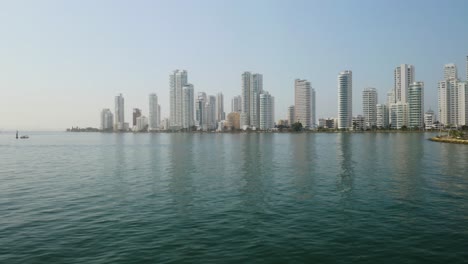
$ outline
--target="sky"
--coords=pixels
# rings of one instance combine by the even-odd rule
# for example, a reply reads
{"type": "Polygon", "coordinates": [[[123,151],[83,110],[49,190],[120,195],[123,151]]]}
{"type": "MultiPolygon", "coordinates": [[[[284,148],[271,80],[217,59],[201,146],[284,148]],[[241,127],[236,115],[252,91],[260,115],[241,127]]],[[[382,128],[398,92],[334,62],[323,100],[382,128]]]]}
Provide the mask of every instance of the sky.
{"type": "Polygon", "coordinates": [[[125,119],[130,121],[133,107],[141,108],[144,115],[148,115],[148,93],[157,93],[162,110],[162,117],[169,117],[169,74],[176,69],[188,70],[188,81],[194,85],[195,93],[203,91],[209,94],[223,93],[225,98],[225,113],[231,112],[231,97],[241,94],[241,75],[245,70],[263,74],[264,89],[275,97],[276,119],[286,119],[288,105],[294,104],[294,78],[308,79],[316,92],[316,117],[337,117],[337,76],[340,71],[353,70],[353,115],[362,114],[362,90],[367,87],[376,87],[379,102],[385,102],[387,93],[393,86],[393,69],[403,63],[415,65],[416,80],[425,82],[425,107],[437,110],[437,82],[443,78],[443,64],[456,63],[461,80],[465,80],[468,49],[468,1],[464,0],[400,0],[318,1],[232,0],[125,1],[107,0],[53,1],[49,0],[11,1],[3,0],[0,5],[0,130],[63,130],[72,126],[87,127],[99,127],[99,114],[104,107],[114,112],[114,98],[119,92],[125,96],[125,119]]]}

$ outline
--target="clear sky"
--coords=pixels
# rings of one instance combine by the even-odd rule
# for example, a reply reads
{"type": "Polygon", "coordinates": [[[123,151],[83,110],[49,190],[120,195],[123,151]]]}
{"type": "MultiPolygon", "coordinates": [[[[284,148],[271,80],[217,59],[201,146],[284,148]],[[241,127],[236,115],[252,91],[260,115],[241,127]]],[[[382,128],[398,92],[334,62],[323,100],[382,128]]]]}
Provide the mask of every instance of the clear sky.
{"type": "Polygon", "coordinates": [[[393,68],[402,63],[414,64],[416,71],[416,81],[425,81],[425,105],[437,110],[437,81],[443,77],[443,64],[456,62],[461,79],[465,79],[465,59],[468,54],[468,0],[424,0],[295,1],[185,0],[171,1],[123,1],[107,0],[92,1],[4,0],[0,4],[0,130],[29,129],[39,130],[56,129],[61,130],[73,126],[99,126],[99,114],[102,108],[110,108],[114,113],[114,95],[122,92],[125,98],[126,120],[130,121],[132,108],[139,107],[148,115],[148,93],[157,92],[164,117],[169,116],[169,74],[175,69],[187,69],[190,83],[194,84],[195,92],[204,91],[210,94],[223,91],[225,98],[225,111],[229,113],[232,96],[241,94],[241,72],[248,71],[263,73],[264,89],[275,96],[276,118],[286,118],[287,106],[294,103],[294,78],[308,79],[317,92],[317,118],[337,116],[337,75],[341,70],[353,70],[354,115],[362,113],[361,98],[362,90],[367,87],[376,87],[379,93],[379,102],[385,102],[386,92],[393,87],[393,68]]]}

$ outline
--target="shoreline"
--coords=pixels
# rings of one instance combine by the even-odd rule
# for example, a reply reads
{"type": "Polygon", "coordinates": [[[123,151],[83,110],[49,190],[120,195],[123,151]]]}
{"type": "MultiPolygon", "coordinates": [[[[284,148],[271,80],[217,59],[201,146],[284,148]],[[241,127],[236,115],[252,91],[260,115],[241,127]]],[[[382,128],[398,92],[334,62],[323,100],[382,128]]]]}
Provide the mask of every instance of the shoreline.
{"type": "Polygon", "coordinates": [[[468,140],[464,139],[460,139],[444,137],[433,137],[428,139],[428,140],[435,142],[445,143],[460,144],[468,144],[468,140]]]}

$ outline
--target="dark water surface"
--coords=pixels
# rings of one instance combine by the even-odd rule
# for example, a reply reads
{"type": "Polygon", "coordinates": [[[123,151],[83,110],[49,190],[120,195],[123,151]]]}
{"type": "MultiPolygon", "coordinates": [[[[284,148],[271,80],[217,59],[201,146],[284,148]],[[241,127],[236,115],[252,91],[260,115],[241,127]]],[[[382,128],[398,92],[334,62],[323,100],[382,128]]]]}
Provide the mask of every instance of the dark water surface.
{"type": "Polygon", "coordinates": [[[468,146],[426,141],[430,134],[155,134],[36,133],[27,140],[15,140],[12,134],[0,134],[0,263],[313,263],[460,263],[468,260],[468,146]]]}

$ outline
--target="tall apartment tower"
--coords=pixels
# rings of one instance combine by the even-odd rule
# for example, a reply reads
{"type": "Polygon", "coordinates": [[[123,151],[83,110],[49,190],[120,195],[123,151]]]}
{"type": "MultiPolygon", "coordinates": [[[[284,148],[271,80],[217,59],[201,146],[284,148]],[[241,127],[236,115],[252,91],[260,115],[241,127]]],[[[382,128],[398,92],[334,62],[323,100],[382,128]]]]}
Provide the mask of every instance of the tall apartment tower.
{"type": "Polygon", "coordinates": [[[222,120],[225,120],[224,103],[224,97],[222,93],[218,93],[216,96],[216,121],[219,122],[222,120]]]}
{"type": "Polygon", "coordinates": [[[311,83],[306,80],[296,79],[294,84],[295,88],[295,103],[294,107],[295,115],[294,122],[300,122],[304,128],[312,128],[311,123],[312,119],[311,114],[311,102],[312,104],[311,95],[311,83]]]}
{"type": "Polygon", "coordinates": [[[415,74],[415,69],[413,65],[403,64],[395,68],[394,73],[394,82],[395,100],[396,102],[400,102],[407,103],[407,101],[409,85],[414,82],[415,74]]]}
{"type": "Polygon", "coordinates": [[[240,96],[234,96],[231,101],[231,112],[242,112],[242,97],[240,96]]]}
{"type": "Polygon", "coordinates": [[[242,127],[251,125],[250,124],[250,92],[251,78],[252,74],[249,72],[244,72],[242,75],[242,98],[241,103],[242,105],[240,121],[240,126],[242,127]]]}
{"type": "Polygon", "coordinates": [[[457,68],[455,64],[451,63],[452,64],[448,64],[444,65],[444,80],[457,79],[458,79],[458,77],[457,68]]]}
{"type": "Polygon", "coordinates": [[[410,128],[415,128],[424,129],[424,82],[414,82],[409,86],[408,95],[408,122],[410,128]]]}
{"type": "Polygon", "coordinates": [[[149,93],[149,110],[148,129],[149,131],[153,131],[159,129],[160,120],[159,119],[159,111],[158,98],[156,94],[155,93],[151,93],[150,95],[149,93]]]}
{"type": "Polygon", "coordinates": [[[197,100],[195,102],[195,106],[196,126],[197,126],[199,130],[203,130],[203,126],[205,122],[205,105],[207,101],[207,96],[205,92],[199,92],[197,96],[197,100]]]}
{"type": "Polygon", "coordinates": [[[466,82],[459,82],[458,85],[458,125],[460,126],[464,126],[468,125],[468,81],[466,82]]]}
{"type": "Polygon", "coordinates": [[[296,106],[292,105],[288,107],[288,121],[290,127],[294,122],[295,124],[295,107],[296,106]]]}
{"type": "Polygon", "coordinates": [[[114,119],[115,117],[114,124],[114,130],[118,131],[123,130],[124,130],[125,126],[124,115],[124,98],[122,94],[120,94],[115,97],[115,109],[114,113],[115,113],[114,119]]]}
{"type": "Polygon", "coordinates": [[[352,71],[347,70],[339,73],[338,78],[338,129],[347,129],[352,128],[352,71]]]}
{"type": "Polygon", "coordinates": [[[101,112],[101,122],[100,129],[104,131],[112,130],[113,128],[113,115],[110,109],[103,109],[101,112]]]}
{"type": "Polygon", "coordinates": [[[315,89],[311,87],[311,128],[315,128],[317,127],[316,118],[316,94],[315,89]]]}
{"type": "Polygon", "coordinates": [[[260,122],[259,124],[260,112],[260,95],[263,91],[263,76],[260,74],[252,74],[251,76],[250,93],[250,126],[253,127],[259,128],[260,122]]]}
{"type": "Polygon", "coordinates": [[[387,128],[389,124],[388,109],[387,105],[385,104],[377,104],[376,107],[376,124],[377,128],[387,128]]]}
{"type": "Polygon", "coordinates": [[[265,91],[260,94],[260,127],[259,125],[260,130],[268,130],[274,128],[274,97],[269,94],[269,93],[265,91]]]}
{"type": "Polygon", "coordinates": [[[185,129],[190,129],[193,125],[194,127],[194,88],[192,84],[185,84],[183,88],[182,112],[182,128],[185,129]]]}
{"type": "Polygon", "coordinates": [[[392,124],[391,123],[390,113],[391,105],[395,103],[396,103],[395,97],[395,93],[394,88],[387,93],[387,102],[386,102],[388,121],[388,125],[392,124]]]}
{"type": "Polygon", "coordinates": [[[363,90],[362,98],[363,100],[363,113],[365,121],[365,127],[368,128],[372,128],[376,126],[377,120],[377,90],[374,88],[367,88],[363,90]]]}
{"type": "Polygon", "coordinates": [[[132,120],[133,122],[132,121],[132,126],[135,127],[137,122],[137,118],[141,116],[142,116],[142,112],[141,109],[137,108],[133,108],[132,120]]]}
{"type": "Polygon", "coordinates": [[[183,88],[187,83],[187,71],[183,70],[176,70],[169,76],[170,90],[170,124],[172,127],[181,128],[182,126],[182,119],[183,97],[183,88]]]}

